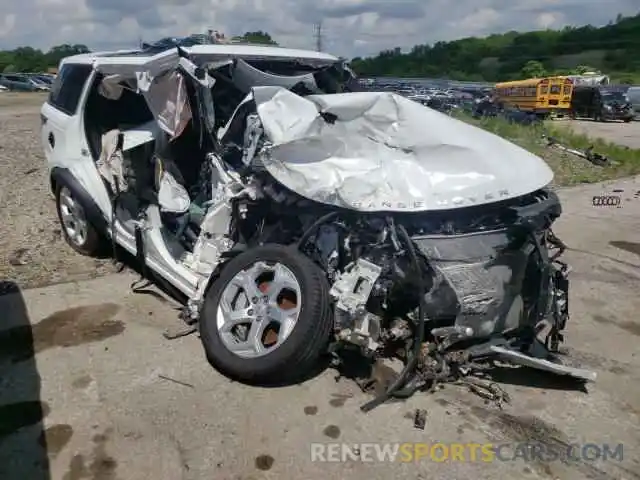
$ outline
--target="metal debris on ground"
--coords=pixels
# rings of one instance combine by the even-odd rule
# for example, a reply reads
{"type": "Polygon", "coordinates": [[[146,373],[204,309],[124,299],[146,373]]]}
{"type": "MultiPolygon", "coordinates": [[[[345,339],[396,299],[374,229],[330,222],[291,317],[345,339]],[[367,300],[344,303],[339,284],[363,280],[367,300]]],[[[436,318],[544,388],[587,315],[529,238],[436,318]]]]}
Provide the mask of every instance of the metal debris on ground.
{"type": "Polygon", "coordinates": [[[427,411],[423,409],[416,409],[414,420],[414,427],[417,429],[424,430],[426,425],[426,419],[427,411]]]}
{"type": "Polygon", "coordinates": [[[484,399],[487,403],[492,402],[500,409],[502,409],[504,404],[509,404],[511,400],[509,395],[504,389],[494,382],[483,380],[479,378],[469,376],[461,379],[461,383],[467,386],[471,392],[484,399]]]}
{"type": "Polygon", "coordinates": [[[195,386],[191,384],[178,380],[172,378],[161,374],[158,374],[158,378],[169,381],[173,383],[195,389],[195,386]]]}
{"type": "Polygon", "coordinates": [[[579,157],[587,160],[594,165],[603,167],[610,165],[614,165],[617,164],[599,153],[593,151],[593,146],[588,147],[586,150],[581,150],[572,148],[561,144],[555,138],[542,135],[547,142],[547,147],[553,147],[564,152],[570,153],[579,157]]]}

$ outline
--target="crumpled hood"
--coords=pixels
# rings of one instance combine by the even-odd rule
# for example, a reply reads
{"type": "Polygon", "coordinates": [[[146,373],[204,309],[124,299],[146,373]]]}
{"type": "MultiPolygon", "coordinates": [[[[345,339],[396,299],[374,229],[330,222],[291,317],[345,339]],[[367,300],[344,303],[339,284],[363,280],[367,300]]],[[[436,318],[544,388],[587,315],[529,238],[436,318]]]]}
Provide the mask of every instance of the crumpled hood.
{"type": "Polygon", "coordinates": [[[364,92],[301,97],[283,88],[259,87],[253,89],[253,95],[265,134],[271,145],[263,151],[262,160],[266,168],[277,181],[304,197],[322,203],[363,211],[416,211],[439,210],[489,203],[530,193],[549,184],[553,178],[553,172],[542,159],[500,137],[436,111],[393,93],[364,92]]]}

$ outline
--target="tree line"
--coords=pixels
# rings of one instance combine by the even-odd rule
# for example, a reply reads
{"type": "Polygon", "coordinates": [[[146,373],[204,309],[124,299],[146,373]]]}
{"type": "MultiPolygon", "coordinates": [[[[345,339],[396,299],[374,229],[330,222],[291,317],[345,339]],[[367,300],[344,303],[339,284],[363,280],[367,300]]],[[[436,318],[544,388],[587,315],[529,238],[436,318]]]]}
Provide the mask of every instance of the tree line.
{"type": "Polygon", "coordinates": [[[432,45],[416,45],[408,52],[404,53],[398,48],[383,51],[374,57],[353,59],[352,66],[357,73],[366,76],[428,77],[475,81],[506,81],[550,74],[567,74],[592,69],[610,73],[615,80],[626,83],[640,82],[640,13],[630,17],[619,15],[605,26],[599,28],[589,25],[578,27],[566,27],[561,30],[532,31],[523,33],[512,31],[502,34],[494,34],[484,38],[473,37],[447,42],[437,42],[432,45]]]}
{"type": "Polygon", "coordinates": [[[57,67],[60,60],[68,56],[83,53],[87,53],[90,51],[86,45],[78,44],[72,45],[66,44],[55,46],[45,52],[39,49],[35,49],[31,47],[20,47],[13,50],[0,51],[0,72],[46,72],[48,68],[57,67]]]}
{"type": "MultiPolygon", "coordinates": [[[[429,77],[476,81],[501,81],[557,74],[581,73],[587,70],[599,70],[610,74],[614,80],[624,83],[640,83],[640,13],[630,17],[619,16],[604,27],[595,27],[591,25],[553,30],[535,31],[522,33],[513,31],[502,34],[494,34],[484,38],[471,37],[448,42],[437,42],[431,45],[417,45],[404,54],[400,48],[382,51],[378,55],[367,58],[354,58],[351,63],[354,70],[362,76],[429,77]]],[[[49,68],[56,67],[61,59],[70,55],[89,52],[88,46],[80,44],[66,44],[53,47],[46,52],[30,47],[22,47],[7,51],[0,51],[0,72],[28,72],[45,71],[49,68]]],[[[256,31],[233,37],[234,41],[278,45],[267,32],[256,31]]]]}
{"type": "MultiPolygon", "coordinates": [[[[0,73],[19,72],[46,72],[48,69],[57,67],[61,59],[72,55],[91,52],[86,45],[80,44],[64,44],[52,47],[47,52],[27,46],[9,50],[0,51],[0,73]]],[[[243,35],[232,37],[232,41],[236,41],[261,44],[278,45],[267,32],[255,31],[253,32],[247,32],[243,35]]]]}

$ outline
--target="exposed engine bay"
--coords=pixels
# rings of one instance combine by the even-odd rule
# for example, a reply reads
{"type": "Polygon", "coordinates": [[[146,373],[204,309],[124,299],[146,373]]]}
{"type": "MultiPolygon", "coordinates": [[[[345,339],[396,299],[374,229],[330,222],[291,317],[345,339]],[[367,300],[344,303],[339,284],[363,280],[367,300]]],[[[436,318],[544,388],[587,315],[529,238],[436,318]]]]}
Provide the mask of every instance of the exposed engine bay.
{"type": "MultiPolygon", "coordinates": [[[[177,262],[199,278],[186,307],[187,317],[209,327],[216,347],[204,345],[210,358],[222,354],[214,327],[225,301],[226,287],[263,261],[240,262],[270,245],[285,246],[292,263],[282,262],[285,273],[281,278],[297,295],[288,309],[303,315],[306,301],[322,312],[318,325],[330,325],[326,338],[313,319],[307,320],[309,333],[323,349],[308,358],[329,352],[338,368],[344,360],[343,351],[354,351],[373,362],[385,358],[399,358],[405,366],[384,394],[362,408],[367,411],[393,396],[405,397],[441,382],[469,381],[473,388],[505,401],[493,387],[470,379],[486,370],[497,359],[592,381],[595,375],[549,360],[557,352],[568,317],[568,266],[559,259],[565,247],[551,229],[562,210],[556,193],[545,187],[553,177],[543,161],[499,138],[434,111],[391,94],[343,93],[349,90],[317,86],[329,72],[274,76],[242,62],[205,70],[182,55],[171,99],[186,99],[169,122],[166,115],[155,115],[171,141],[181,136],[187,122],[197,124],[203,158],[194,181],[189,182],[160,155],[155,155],[155,195],[151,201],[161,210],[162,226],[177,262]],[[415,114],[443,125],[439,144],[432,138],[419,143],[417,120],[398,129],[399,121],[415,114]],[[296,265],[321,272],[321,279],[313,278],[321,300],[306,300],[307,287],[296,272],[296,265]],[[519,170],[500,164],[518,155],[519,170]],[[225,280],[237,262],[238,274],[225,280]],[[225,84],[218,97],[215,89],[225,84]]],[[[245,344],[261,314],[258,296],[270,299],[268,281],[245,287],[248,302],[238,310],[248,317],[242,326],[245,344]]],[[[255,354],[266,355],[293,343],[295,323],[286,318],[289,337],[260,345],[255,354]]],[[[117,178],[131,176],[112,164],[103,175],[118,192],[128,187],[117,178]]],[[[238,367],[245,379],[259,376],[255,355],[238,367]]],[[[232,373],[239,360],[227,357],[216,360],[232,373]]],[[[159,103],[152,87],[143,90],[150,105],[159,103]]],[[[273,267],[272,285],[278,282],[278,267],[273,267]]],[[[153,228],[144,214],[137,222],[153,228]]]]}
{"type": "MultiPolygon", "coordinates": [[[[295,245],[324,270],[329,283],[333,309],[333,339],[329,348],[339,369],[343,350],[356,351],[373,362],[388,357],[399,358],[405,365],[405,372],[398,380],[398,387],[390,389],[389,396],[409,394],[424,388],[431,388],[438,382],[456,381],[488,368],[487,363],[496,357],[522,364],[517,355],[536,355],[543,368],[556,373],[571,374],[585,380],[593,380],[591,372],[564,369],[547,361],[550,353],[557,352],[568,317],[568,266],[559,259],[565,248],[550,228],[561,212],[557,196],[546,188],[520,198],[491,205],[429,215],[411,213],[390,215],[362,214],[344,211],[304,216],[306,201],[267,182],[258,187],[255,178],[244,186],[245,198],[237,197],[238,218],[229,217],[237,238],[214,249],[223,255],[242,245],[243,249],[266,243],[295,245]],[[298,213],[292,219],[283,211],[291,209],[298,213]],[[541,332],[546,332],[543,345],[538,339],[541,332]],[[273,204],[282,205],[283,210],[273,209],[273,204]]],[[[507,400],[501,390],[484,393],[499,402],[507,400]]],[[[472,387],[480,393],[482,388],[476,381],[472,387]]]]}

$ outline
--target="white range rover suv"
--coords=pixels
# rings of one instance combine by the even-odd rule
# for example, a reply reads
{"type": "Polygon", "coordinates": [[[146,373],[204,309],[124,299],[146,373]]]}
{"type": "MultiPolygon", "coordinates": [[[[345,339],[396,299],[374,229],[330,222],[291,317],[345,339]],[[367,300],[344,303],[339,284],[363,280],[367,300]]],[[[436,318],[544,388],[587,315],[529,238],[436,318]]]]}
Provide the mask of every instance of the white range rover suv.
{"type": "MultiPolygon", "coordinates": [[[[568,316],[566,268],[557,258],[563,247],[550,228],[561,212],[557,196],[546,188],[554,175],[542,159],[499,137],[391,92],[358,91],[356,79],[344,61],[326,53],[253,45],[167,46],[136,51],[84,54],[63,59],[48,101],[42,107],[42,141],[50,170],[51,185],[66,240],[78,253],[92,255],[105,246],[119,245],[136,257],[144,273],[175,288],[183,297],[186,323],[197,326],[209,361],[230,377],[253,383],[292,381],[310,372],[323,354],[353,347],[369,358],[380,358],[392,351],[405,361],[405,370],[386,395],[405,385],[426,385],[435,378],[453,378],[463,371],[461,362],[501,355],[517,361],[535,346],[540,321],[549,323],[548,344],[555,349],[568,316]]],[[[537,362],[532,352],[525,362],[537,362]]]]}

